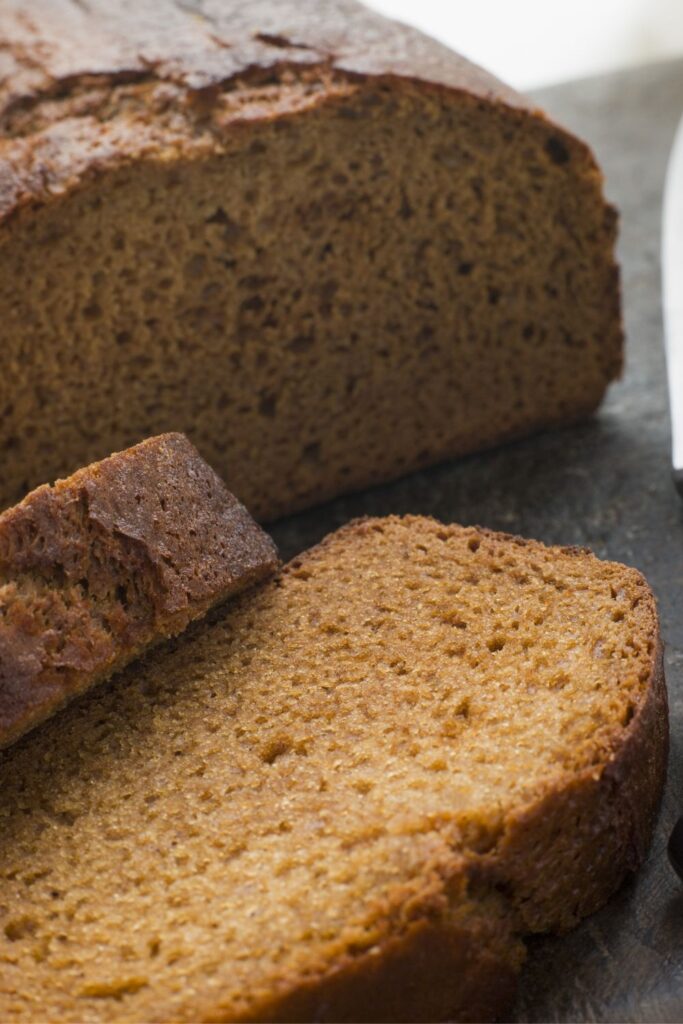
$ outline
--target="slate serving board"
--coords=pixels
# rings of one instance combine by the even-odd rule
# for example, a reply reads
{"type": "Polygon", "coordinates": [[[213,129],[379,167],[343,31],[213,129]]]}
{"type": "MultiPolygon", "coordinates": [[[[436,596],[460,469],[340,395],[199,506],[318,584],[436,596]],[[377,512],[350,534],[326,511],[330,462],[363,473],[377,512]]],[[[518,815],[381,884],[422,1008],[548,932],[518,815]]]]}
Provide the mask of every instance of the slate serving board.
{"type": "Polygon", "coordinates": [[[627,883],[609,905],[567,936],[533,939],[513,1018],[519,1022],[552,1021],[683,1022],[683,887],[670,870],[665,853],[667,837],[683,805],[683,504],[672,489],[669,464],[669,431],[662,341],[659,263],[661,195],[669,149],[678,118],[683,112],[683,62],[675,62],[555,87],[535,96],[540,106],[592,144],[606,174],[608,195],[622,211],[620,251],[627,336],[627,368],[623,381],[613,387],[597,418],[579,427],[545,435],[407,477],[397,483],[334,502],[278,524],[273,531],[285,558],[295,554],[354,516],[411,513],[430,514],[443,520],[479,524],[555,543],[587,545],[601,556],[630,563],[645,573],[658,596],[666,649],[666,668],[671,710],[672,744],[668,785],[649,861],[636,879],[627,883]]]}

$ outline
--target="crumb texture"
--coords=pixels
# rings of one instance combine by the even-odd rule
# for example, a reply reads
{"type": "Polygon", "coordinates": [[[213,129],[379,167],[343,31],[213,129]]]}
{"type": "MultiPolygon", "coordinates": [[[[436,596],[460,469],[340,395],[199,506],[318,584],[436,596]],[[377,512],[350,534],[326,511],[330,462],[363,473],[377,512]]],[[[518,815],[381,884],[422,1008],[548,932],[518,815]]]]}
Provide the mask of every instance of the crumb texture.
{"type": "Polygon", "coordinates": [[[127,5],[124,25],[119,3],[40,0],[35,18],[7,0],[0,15],[10,67],[0,98],[0,260],[0,345],[4,354],[0,396],[1,504],[15,501],[34,485],[161,431],[183,430],[257,518],[272,518],[422,466],[590,414],[621,369],[621,343],[614,211],[603,201],[601,175],[587,147],[478,70],[429,41],[344,2],[165,4],[163,36],[150,40],[149,25],[159,25],[159,0],[127,5]],[[83,39],[92,65],[83,69],[83,39]]]}
{"type": "Polygon", "coordinates": [[[6,745],[75,695],[120,668],[148,646],[181,631],[193,619],[224,598],[263,578],[276,567],[277,557],[272,543],[182,434],[156,437],[82,470],[52,487],[44,485],[0,517],[0,746],[6,745]]]}
{"type": "Polygon", "coordinates": [[[667,743],[654,599],[639,573],[574,550],[552,549],[485,532],[409,518],[356,522],[289,564],[280,576],[241,598],[224,614],[126,672],[115,688],[94,692],[1,757],[0,767],[0,1016],[3,1020],[106,1021],[309,1019],[489,1019],[506,1008],[523,955],[520,934],[567,926],[604,900],[631,866],[636,837],[646,843],[662,784],[667,743]]]}

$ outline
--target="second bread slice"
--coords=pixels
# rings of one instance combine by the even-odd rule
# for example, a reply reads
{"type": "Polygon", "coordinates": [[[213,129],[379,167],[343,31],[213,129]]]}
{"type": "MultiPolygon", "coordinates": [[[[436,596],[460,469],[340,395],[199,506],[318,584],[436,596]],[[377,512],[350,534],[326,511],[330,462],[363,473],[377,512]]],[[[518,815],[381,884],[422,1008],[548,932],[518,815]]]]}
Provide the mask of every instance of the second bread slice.
{"type": "Polygon", "coordinates": [[[568,928],[602,903],[645,854],[664,777],[667,721],[656,612],[651,592],[638,572],[578,550],[556,548],[418,518],[355,522],[289,565],[278,578],[238,600],[221,621],[200,627],[125,674],[116,687],[93,694],[0,759],[0,1017],[3,1021],[452,1020],[486,1020],[509,1006],[527,932],[568,928]]]}
{"type": "Polygon", "coordinates": [[[179,632],[215,604],[271,573],[278,563],[274,545],[182,434],[167,434],[150,439],[81,470],[52,486],[42,486],[0,516],[0,748],[10,743],[70,699],[128,663],[145,648],[179,632]]]}

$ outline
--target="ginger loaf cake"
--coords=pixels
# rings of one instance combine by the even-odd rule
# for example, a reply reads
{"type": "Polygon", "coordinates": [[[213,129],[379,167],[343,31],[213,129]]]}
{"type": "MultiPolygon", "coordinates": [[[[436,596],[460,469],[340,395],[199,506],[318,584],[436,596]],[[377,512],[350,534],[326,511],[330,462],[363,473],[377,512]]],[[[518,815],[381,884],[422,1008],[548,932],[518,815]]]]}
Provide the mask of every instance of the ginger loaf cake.
{"type": "Polygon", "coordinates": [[[0,747],[8,744],[73,698],[127,664],[147,647],[176,634],[212,606],[271,574],[278,564],[274,545],[183,435],[169,434],[149,439],[50,486],[42,486],[0,516],[0,747]]]}
{"type": "Polygon", "coordinates": [[[268,519],[447,458],[589,415],[622,365],[614,211],[603,199],[602,176],[588,147],[488,74],[417,32],[379,17],[349,0],[135,0],[3,0],[0,4],[0,347],[3,353],[0,428],[3,475],[0,501],[12,502],[36,484],[163,430],[183,430],[256,517],[268,519]]]}
{"type": "Polygon", "coordinates": [[[509,1009],[528,933],[567,929],[602,904],[646,853],[666,769],[667,711],[655,602],[641,574],[578,549],[563,549],[420,518],[355,521],[291,563],[277,576],[135,666],[112,688],[90,694],[0,756],[0,1020],[33,1021],[487,1020],[509,1009]]]}

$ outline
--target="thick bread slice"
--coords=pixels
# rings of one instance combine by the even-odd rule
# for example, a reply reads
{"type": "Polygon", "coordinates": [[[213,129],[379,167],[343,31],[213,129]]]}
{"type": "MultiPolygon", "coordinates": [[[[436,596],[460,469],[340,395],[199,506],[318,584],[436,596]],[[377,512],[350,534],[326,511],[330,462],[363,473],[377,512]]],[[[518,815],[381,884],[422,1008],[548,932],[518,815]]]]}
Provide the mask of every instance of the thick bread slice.
{"type": "Polygon", "coordinates": [[[600,905],[645,855],[664,778],[667,738],[667,714],[655,602],[640,573],[576,549],[561,549],[421,518],[357,521],[289,564],[279,577],[236,602],[222,620],[200,627],[127,673],[124,685],[93,694],[5,755],[0,767],[0,1017],[3,1021],[334,1020],[487,1020],[510,1005],[526,932],[567,928],[600,905]]]}
{"type": "Polygon", "coordinates": [[[346,0],[87,0],[2,0],[0,7],[0,299],[2,506],[36,484],[159,431],[182,429],[257,518],[270,518],[426,465],[591,413],[620,369],[622,345],[617,270],[613,258],[616,214],[603,199],[601,174],[587,147],[497,80],[431,40],[346,0]]]}
{"type": "Polygon", "coordinates": [[[148,647],[178,633],[210,607],[274,572],[278,557],[271,539],[261,530],[183,435],[169,434],[147,440],[50,486],[42,486],[0,517],[0,747],[10,743],[69,700],[122,667],[148,647]]]}

